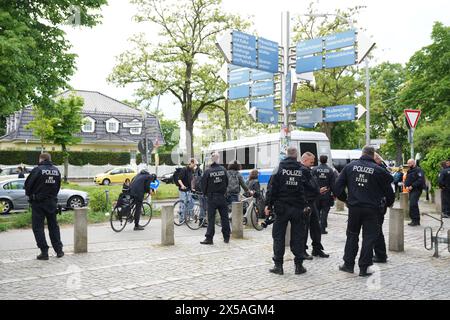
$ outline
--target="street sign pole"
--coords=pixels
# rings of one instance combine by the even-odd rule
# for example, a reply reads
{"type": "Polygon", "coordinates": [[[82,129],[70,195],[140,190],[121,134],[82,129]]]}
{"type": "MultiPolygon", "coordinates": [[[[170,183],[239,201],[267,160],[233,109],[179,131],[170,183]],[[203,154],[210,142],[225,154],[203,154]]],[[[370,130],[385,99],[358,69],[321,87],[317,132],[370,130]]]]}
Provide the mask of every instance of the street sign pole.
{"type": "Polygon", "coordinates": [[[410,147],[411,159],[415,159],[414,146],[414,128],[410,128],[409,132],[410,136],[410,147]]]}
{"type": "Polygon", "coordinates": [[[290,144],[290,126],[289,117],[290,109],[287,104],[286,97],[286,92],[287,88],[286,84],[287,76],[289,68],[289,58],[290,36],[290,13],[288,10],[286,13],[285,20],[282,12],[281,17],[281,45],[284,51],[283,62],[283,69],[281,75],[281,108],[283,115],[283,127],[280,133],[281,134],[280,145],[280,156],[284,158],[287,154],[287,149],[290,144]],[[283,31],[286,27],[286,38],[284,39],[283,31]]]}
{"type": "Polygon", "coordinates": [[[365,82],[366,88],[366,144],[368,147],[371,143],[370,134],[370,80],[369,65],[368,58],[366,58],[365,63],[366,83],[365,82]]]}

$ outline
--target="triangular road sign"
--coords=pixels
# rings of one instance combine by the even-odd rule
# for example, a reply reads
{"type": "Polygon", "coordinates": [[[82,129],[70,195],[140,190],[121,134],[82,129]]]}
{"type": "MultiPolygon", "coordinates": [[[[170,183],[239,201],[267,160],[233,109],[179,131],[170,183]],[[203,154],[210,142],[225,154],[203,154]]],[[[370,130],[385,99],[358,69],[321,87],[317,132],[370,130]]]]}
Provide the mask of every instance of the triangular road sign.
{"type": "Polygon", "coordinates": [[[416,128],[419,118],[421,114],[421,110],[404,110],[405,115],[407,119],[409,126],[414,129],[415,128],[416,128]]]}

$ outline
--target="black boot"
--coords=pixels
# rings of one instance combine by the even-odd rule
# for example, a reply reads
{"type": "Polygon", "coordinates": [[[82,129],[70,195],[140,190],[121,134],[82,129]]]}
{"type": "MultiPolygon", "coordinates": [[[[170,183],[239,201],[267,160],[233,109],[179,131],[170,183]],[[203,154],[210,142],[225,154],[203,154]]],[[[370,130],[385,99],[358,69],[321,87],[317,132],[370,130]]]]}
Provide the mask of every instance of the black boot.
{"type": "Polygon", "coordinates": [[[364,277],[368,277],[372,275],[374,273],[368,272],[368,267],[360,267],[360,271],[359,276],[364,277]]]}
{"type": "Polygon", "coordinates": [[[48,251],[49,250],[41,250],[41,255],[40,253],[37,257],[37,260],[49,260],[48,251]]]}
{"type": "Polygon", "coordinates": [[[310,255],[309,255],[307,251],[305,251],[302,256],[303,259],[306,260],[313,260],[313,257],[310,255]]]}
{"type": "Polygon", "coordinates": [[[268,271],[272,272],[270,273],[273,273],[277,274],[282,275],[284,274],[283,267],[281,263],[275,263],[274,267],[268,271]]]}
{"type": "Polygon", "coordinates": [[[307,272],[306,268],[303,267],[303,263],[301,262],[299,263],[295,263],[295,274],[297,275],[302,274],[307,272]]]}
{"type": "Polygon", "coordinates": [[[354,268],[352,267],[350,267],[345,264],[344,264],[340,266],[339,265],[339,270],[345,272],[350,273],[354,273],[354,268]]]}
{"type": "Polygon", "coordinates": [[[205,238],[205,240],[201,242],[200,243],[200,244],[207,245],[213,245],[213,240],[208,238],[205,238]]]}
{"type": "Polygon", "coordinates": [[[312,254],[313,256],[317,256],[323,258],[329,258],[329,255],[324,253],[322,250],[313,250],[312,254]]]}

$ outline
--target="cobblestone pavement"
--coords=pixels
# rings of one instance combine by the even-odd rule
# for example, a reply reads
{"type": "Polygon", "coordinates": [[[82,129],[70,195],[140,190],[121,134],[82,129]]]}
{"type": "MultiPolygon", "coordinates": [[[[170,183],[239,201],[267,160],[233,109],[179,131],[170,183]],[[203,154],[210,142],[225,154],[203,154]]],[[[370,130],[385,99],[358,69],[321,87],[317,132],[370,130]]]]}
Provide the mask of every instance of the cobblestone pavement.
{"type": "MultiPolygon", "coordinates": [[[[323,236],[324,250],[332,256],[328,259],[316,259],[304,262],[308,272],[302,276],[294,275],[293,255],[287,250],[284,276],[270,274],[268,270],[272,265],[272,241],[270,228],[260,232],[246,228],[244,240],[231,240],[229,244],[223,243],[220,231],[216,230],[215,244],[211,246],[200,246],[205,230],[191,231],[184,226],[176,228],[176,245],[171,247],[159,246],[160,232],[160,221],[155,219],[143,233],[126,232],[116,235],[107,224],[90,228],[103,235],[89,245],[89,253],[74,255],[72,245],[65,246],[66,256],[61,259],[51,256],[49,261],[35,261],[37,250],[33,248],[31,230],[0,233],[0,300],[9,299],[215,299],[281,299],[285,300],[330,299],[449,299],[450,281],[450,253],[442,248],[440,258],[432,258],[432,252],[423,249],[423,226],[433,226],[435,230],[439,222],[423,216],[422,226],[413,228],[405,225],[405,253],[389,252],[389,263],[373,266],[375,273],[371,278],[363,278],[338,271],[338,267],[342,262],[347,215],[332,213],[329,217],[329,234],[323,236]],[[21,246],[7,241],[18,241],[26,235],[29,246],[21,246]]],[[[63,235],[69,239],[72,235],[72,229],[63,229],[63,235]]],[[[384,230],[388,240],[388,218],[387,214],[384,230]]],[[[431,212],[431,207],[426,207],[425,211],[431,212]]]]}

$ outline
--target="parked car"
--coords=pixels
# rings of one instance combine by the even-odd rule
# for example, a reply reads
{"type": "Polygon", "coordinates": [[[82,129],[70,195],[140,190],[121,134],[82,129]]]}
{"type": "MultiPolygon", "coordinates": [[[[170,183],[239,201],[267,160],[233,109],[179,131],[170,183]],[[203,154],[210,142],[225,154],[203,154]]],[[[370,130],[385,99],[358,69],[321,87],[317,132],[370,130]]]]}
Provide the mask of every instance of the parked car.
{"type": "Polygon", "coordinates": [[[160,179],[163,182],[167,184],[171,184],[174,183],[173,177],[174,173],[173,171],[172,173],[168,173],[161,176],[160,179]]]}
{"type": "MultiPolygon", "coordinates": [[[[6,181],[4,180],[14,179],[18,178],[19,171],[18,166],[10,166],[12,167],[8,167],[0,168],[0,181],[6,181]]],[[[24,169],[24,174],[26,178],[32,170],[34,168],[30,167],[23,167],[24,169]]]]}
{"type": "MultiPolygon", "coordinates": [[[[0,182],[0,213],[5,214],[9,213],[12,210],[26,210],[29,205],[28,198],[25,194],[24,184],[26,179],[12,179],[0,182]]],[[[87,206],[89,202],[89,198],[87,193],[82,191],[67,189],[61,189],[57,196],[59,205],[63,208],[70,209],[87,206]]]]}
{"type": "Polygon", "coordinates": [[[96,175],[94,179],[94,183],[101,185],[108,185],[112,183],[119,183],[123,184],[124,183],[126,179],[128,179],[132,180],[137,174],[135,170],[128,168],[115,168],[109,170],[104,173],[96,175]]]}

